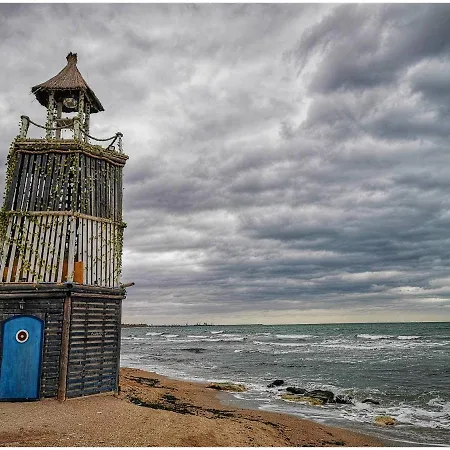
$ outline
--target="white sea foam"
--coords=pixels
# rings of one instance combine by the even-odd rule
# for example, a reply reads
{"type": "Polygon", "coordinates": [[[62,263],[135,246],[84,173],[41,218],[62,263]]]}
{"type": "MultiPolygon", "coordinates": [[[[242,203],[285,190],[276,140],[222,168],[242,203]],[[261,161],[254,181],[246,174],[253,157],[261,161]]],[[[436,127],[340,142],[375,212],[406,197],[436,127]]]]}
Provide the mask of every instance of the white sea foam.
{"type": "Polygon", "coordinates": [[[397,339],[402,340],[414,340],[419,339],[422,337],[420,336],[415,336],[401,335],[397,337],[397,339]]]}
{"type": "Polygon", "coordinates": [[[281,339],[297,339],[301,340],[310,338],[313,336],[311,335],[306,335],[308,334],[302,335],[299,334],[291,335],[278,334],[277,333],[276,338],[281,339]]]}
{"type": "Polygon", "coordinates": [[[395,337],[391,335],[381,335],[363,334],[358,334],[356,337],[358,338],[374,340],[387,339],[391,339],[395,337]]]}
{"type": "Polygon", "coordinates": [[[168,335],[164,335],[164,337],[169,338],[174,338],[179,337],[179,334],[166,334],[168,335]]]}
{"type": "Polygon", "coordinates": [[[211,334],[219,334],[223,333],[224,330],[220,330],[216,331],[211,331],[211,334]]]}
{"type": "Polygon", "coordinates": [[[243,337],[232,337],[228,338],[212,338],[208,339],[208,342],[241,342],[245,340],[247,338],[243,337]]]}
{"type": "Polygon", "coordinates": [[[162,332],[148,332],[147,331],[146,336],[159,336],[163,334],[162,332]]]}
{"type": "Polygon", "coordinates": [[[273,342],[253,341],[253,344],[258,345],[274,346],[281,347],[303,347],[310,344],[302,343],[291,343],[273,342]]]}

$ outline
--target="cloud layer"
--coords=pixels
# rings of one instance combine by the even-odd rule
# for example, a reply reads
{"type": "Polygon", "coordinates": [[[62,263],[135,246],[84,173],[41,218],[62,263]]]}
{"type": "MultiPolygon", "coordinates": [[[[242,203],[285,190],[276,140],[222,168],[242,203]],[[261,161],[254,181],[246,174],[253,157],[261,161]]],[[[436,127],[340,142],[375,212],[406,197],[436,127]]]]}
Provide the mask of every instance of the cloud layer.
{"type": "Polygon", "coordinates": [[[125,150],[131,157],[125,169],[124,218],[128,223],[125,238],[123,281],[136,281],[124,303],[124,320],[153,323],[260,323],[401,320],[450,320],[450,268],[449,131],[450,5],[298,5],[294,4],[198,5],[88,5],[4,5],[0,6],[0,45],[3,67],[0,76],[0,142],[4,161],[21,113],[44,122],[45,112],[29,93],[30,87],[54,76],[64,65],[67,52],[78,52],[80,70],[103,104],[106,112],[93,116],[91,132],[96,136],[110,136],[120,128],[125,137],[125,150]]]}

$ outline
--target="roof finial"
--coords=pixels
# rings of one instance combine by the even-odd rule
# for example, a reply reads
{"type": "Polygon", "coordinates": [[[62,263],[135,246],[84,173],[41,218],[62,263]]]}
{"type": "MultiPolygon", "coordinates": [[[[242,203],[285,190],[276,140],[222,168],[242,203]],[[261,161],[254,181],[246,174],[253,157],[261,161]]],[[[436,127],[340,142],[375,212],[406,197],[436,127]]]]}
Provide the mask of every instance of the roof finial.
{"type": "Polygon", "coordinates": [[[77,60],[77,53],[74,53],[70,52],[67,56],[66,58],[69,64],[75,64],[76,66],[77,60]]]}

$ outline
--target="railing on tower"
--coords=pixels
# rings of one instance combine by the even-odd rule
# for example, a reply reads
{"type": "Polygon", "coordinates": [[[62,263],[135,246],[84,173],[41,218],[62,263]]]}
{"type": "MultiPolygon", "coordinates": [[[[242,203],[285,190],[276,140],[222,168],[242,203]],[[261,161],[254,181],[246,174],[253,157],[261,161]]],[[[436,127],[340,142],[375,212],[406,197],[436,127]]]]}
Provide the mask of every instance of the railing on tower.
{"type": "Polygon", "coordinates": [[[60,119],[57,120],[61,125],[53,127],[48,127],[38,124],[31,120],[28,116],[22,115],[19,136],[20,139],[27,139],[28,132],[30,124],[42,129],[46,130],[47,136],[51,135],[50,139],[60,139],[60,132],[65,129],[73,131],[73,140],[78,141],[84,141],[89,144],[89,138],[97,142],[110,142],[105,149],[112,151],[116,151],[114,144],[117,143],[117,150],[119,153],[123,153],[123,145],[122,141],[123,135],[121,132],[117,132],[114,136],[104,139],[96,138],[90,135],[84,130],[80,124],[79,117],[60,119]],[[53,137],[53,132],[55,132],[55,137],[53,137]]]}

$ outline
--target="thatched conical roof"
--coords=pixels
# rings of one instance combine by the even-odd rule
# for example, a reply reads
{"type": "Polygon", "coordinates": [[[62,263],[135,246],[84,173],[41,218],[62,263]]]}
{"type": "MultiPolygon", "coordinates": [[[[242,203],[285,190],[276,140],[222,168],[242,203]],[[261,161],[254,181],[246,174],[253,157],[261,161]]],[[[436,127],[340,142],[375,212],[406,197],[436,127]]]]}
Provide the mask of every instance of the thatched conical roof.
{"type": "Polygon", "coordinates": [[[32,87],[32,92],[43,106],[47,107],[48,105],[50,91],[83,91],[86,95],[91,105],[91,113],[95,113],[100,111],[104,111],[104,109],[96,95],[88,85],[77,68],[77,54],[70,52],[67,56],[67,64],[57,75],[43,83],[32,87]]]}

